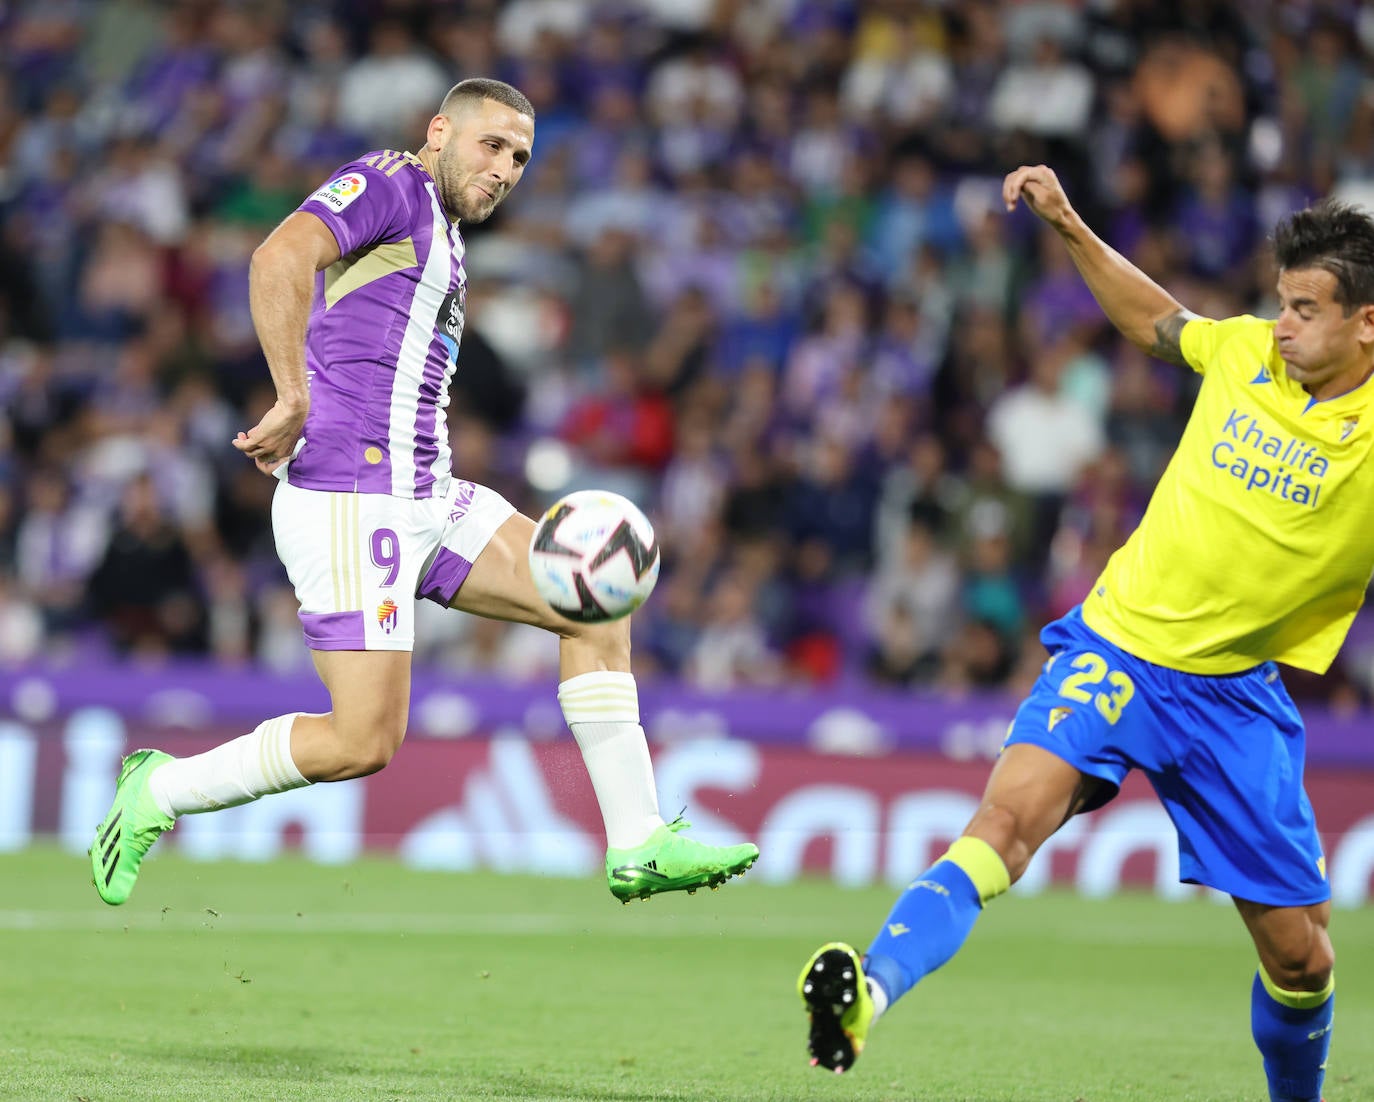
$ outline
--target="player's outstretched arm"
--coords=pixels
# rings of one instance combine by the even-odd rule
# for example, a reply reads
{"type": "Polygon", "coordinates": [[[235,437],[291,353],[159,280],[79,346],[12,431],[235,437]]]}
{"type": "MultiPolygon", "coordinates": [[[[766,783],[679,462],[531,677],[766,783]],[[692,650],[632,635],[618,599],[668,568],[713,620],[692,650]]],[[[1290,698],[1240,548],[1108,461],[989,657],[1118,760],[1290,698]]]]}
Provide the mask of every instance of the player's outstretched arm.
{"type": "Polygon", "coordinates": [[[1172,296],[1127,259],[1100,239],[1075,211],[1055,173],[1045,165],[1023,166],[1005,176],[1002,196],[1009,212],[1022,200],[1061,236],[1075,265],[1110,321],[1128,340],[1151,355],[1170,362],[1185,364],[1180,344],[1183,325],[1195,315],[1184,309],[1172,296]]]}
{"type": "Polygon", "coordinates": [[[261,472],[270,473],[290,458],[301,433],[309,407],[305,345],[306,332],[313,298],[316,274],[339,259],[339,247],[330,229],[315,215],[297,211],[282,222],[254,252],[249,273],[250,311],[276,390],[277,402],[250,431],[239,433],[232,444],[253,460],[261,472]]]}

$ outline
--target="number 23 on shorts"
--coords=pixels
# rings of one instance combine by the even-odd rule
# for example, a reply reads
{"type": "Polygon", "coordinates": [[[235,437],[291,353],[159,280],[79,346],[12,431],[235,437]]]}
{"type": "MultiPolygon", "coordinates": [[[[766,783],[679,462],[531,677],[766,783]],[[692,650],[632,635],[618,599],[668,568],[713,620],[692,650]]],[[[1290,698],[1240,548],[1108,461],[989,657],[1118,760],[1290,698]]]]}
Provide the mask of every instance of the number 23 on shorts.
{"type": "Polygon", "coordinates": [[[1101,655],[1091,652],[1084,652],[1075,656],[1069,664],[1074,671],[1065,676],[1059,685],[1058,692],[1062,698],[1080,703],[1093,703],[1101,715],[1113,726],[1117,723],[1124,709],[1135,696],[1135,687],[1130,677],[1122,671],[1112,668],[1101,655]]]}

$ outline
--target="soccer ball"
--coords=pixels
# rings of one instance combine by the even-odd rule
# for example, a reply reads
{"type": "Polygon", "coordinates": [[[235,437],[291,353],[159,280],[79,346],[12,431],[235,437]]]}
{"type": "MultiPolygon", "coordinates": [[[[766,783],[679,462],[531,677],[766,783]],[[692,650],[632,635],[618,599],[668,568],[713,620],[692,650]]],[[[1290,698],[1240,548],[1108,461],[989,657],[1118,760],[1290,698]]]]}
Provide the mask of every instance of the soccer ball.
{"type": "Polygon", "coordinates": [[[570,493],[555,503],[538,522],[529,547],[529,561],[535,587],[547,603],[565,618],[584,623],[599,623],[623,618],[641,605],[653,590],[660,570],[660,557],[654,530],[643,512],[625,497],[607,491],[589,490],[570,493]]]}

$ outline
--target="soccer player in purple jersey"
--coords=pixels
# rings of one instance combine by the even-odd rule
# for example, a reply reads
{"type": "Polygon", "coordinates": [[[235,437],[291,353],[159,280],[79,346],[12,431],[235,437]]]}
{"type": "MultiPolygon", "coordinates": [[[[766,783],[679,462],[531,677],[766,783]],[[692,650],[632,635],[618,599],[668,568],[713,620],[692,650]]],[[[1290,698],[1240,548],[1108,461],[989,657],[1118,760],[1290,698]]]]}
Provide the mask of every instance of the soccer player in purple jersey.
{"type": "Polygon", "coordinates": [[[147,849],[181,815],[213,811],[309,784],[365,776],[386,767],[407,729],[415,600],[422,597],[463,612],[544,627],[560,637],[560,705],[588,769],[606,828],[608,887],[621,901],[718,884],[748,868],[759,855],[755,845],[707,846],[680,832],[686,824],[661,819],[630,661],[629,621],[580,625],[555,614],[533,587],[526,553],[535,525],[492,490],[452,476],[445,411],[464,321],[466,278],[459,224],[486,220],[519,181],[532,153],[535,111],[523,93],[500,81],[471,78],[452,88],[431,120],[420,152],[378,151],[348,163],[269,235],[253,256],[250,272],[251,313],[276,389],[276,401],[259,422],[232,442],[264,473],[277,478],[272,520],[278,551],[296,590],[305,637],[333,708],[326,714],[294,713],[265,720],[253,731],[199,755],[178,759],[157,750],[139,750],[124,760],[114,802],[90,849],[93,877],[102,900],[117,905],[129,898],[147,849]]]}

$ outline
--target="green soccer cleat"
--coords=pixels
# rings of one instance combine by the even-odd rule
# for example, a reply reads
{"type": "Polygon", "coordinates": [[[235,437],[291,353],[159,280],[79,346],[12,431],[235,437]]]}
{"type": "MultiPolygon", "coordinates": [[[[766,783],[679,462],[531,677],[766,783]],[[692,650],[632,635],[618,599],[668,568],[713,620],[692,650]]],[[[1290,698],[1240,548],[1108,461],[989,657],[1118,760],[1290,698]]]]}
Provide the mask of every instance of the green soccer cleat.
{"type": "Polygon", "coordinates": [[[810,1014],[810,1030],[808,1042],[812,1066],[821,1066],[840,1074],[853,1065],[864,1047],[869,1029],[873,1021],[875,1008],[866,983],[859,954],[849,944],[833,942],[820,947],[807,962],[798,980],[797,989],[810,1014]]]}
{"type": "Polygon", "coordinates": [[[744,874],[759,857],[758,847],[750,843],[722,847],[707,845],[678,833],[691,825],[680,818],[658,827],[641,846],[627,849],[608,849],[605,867],[610,891],[623,903],[665,892],[684,890],[693,895],[701,887],[716,888],[731,877],[744,874]]]}
{"type": "Polygon", "coordinates": [[[160,835],[175,826],[175,819],[164,814],[157,806],[147,788],[148,777],[157,766],[173,759],[169,754],[143,748],[125,758],[118,778],[115,797],[110,811],[97,829],[94,841],[88,852],[91,860],[93,882],[102,900],[109,905],[124,904],[131,894],[144,856],[160,835]]]}

